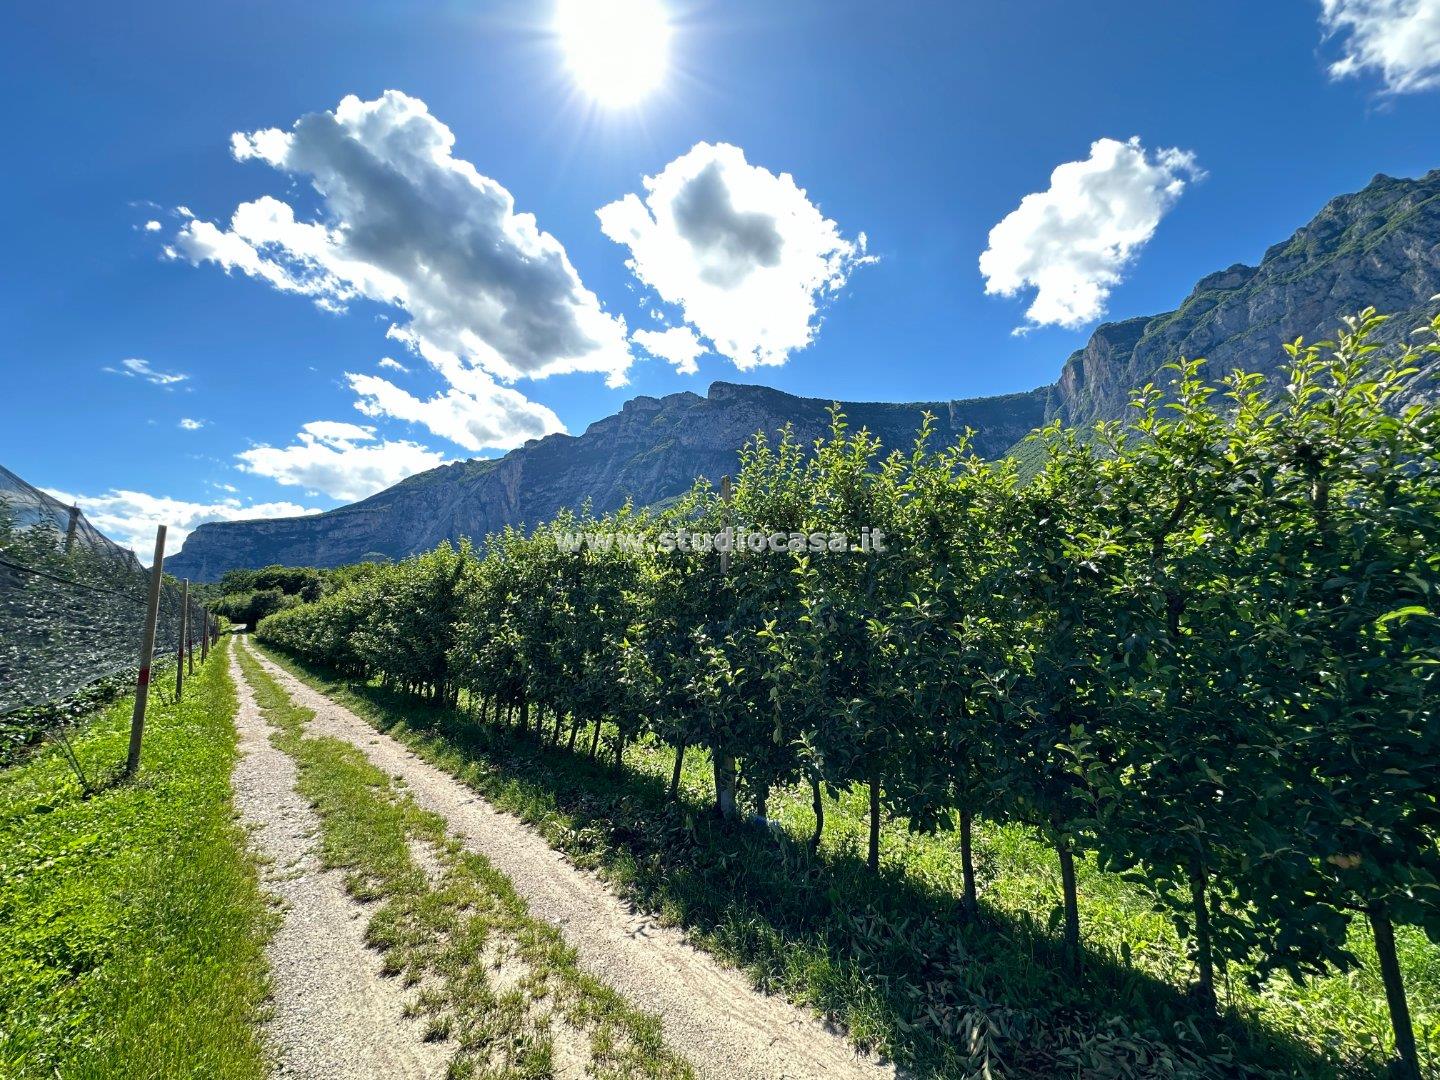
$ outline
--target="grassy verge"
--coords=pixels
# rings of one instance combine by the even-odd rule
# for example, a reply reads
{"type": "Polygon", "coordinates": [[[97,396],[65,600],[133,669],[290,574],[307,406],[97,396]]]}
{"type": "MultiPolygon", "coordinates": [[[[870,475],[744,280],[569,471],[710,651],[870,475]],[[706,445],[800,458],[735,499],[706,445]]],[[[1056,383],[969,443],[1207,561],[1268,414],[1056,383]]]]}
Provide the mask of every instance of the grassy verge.
{"type": "MultiPolygon", "coordinates": [[[[983,892],[983,918],[967,924],[958,908],[959,872],[955,838],[914,836],[896,821],[883,834],[884,865],[878,880],[863,868],[864,799],[846,796],[827,807],[827,837],[818,858],[810,858],[799,841],[811,828],[807,793],[772,793],[769,807],[775,826],[721,830],[705,812],[710,788],[708,758],[687,754],[682,803],[668,806],[663,797],[673,759],[668,749],[641,745],[629,752],[623,776],[568,752],[373,687],[348,685],[280,657],[293,671],[483,793],[490,801],[536,825],[551,843],[647,908],[689,929],[694,939],[749,971],[758,982],[845,1023],[859,1043],[877,1046],[922,1075],[966,1075],[990,1066],[1014,1075],[1381,1076],[1389,1042],[1384,997],[1373,967],[1297,986],[1281,976],[1253,993],[1236,970],[1223,983],[1228,1010],[1221,1019],[1204,1019],[1184,992],[1192,970],[1173,927],[1135,887],[1086,863],[1080,869],[1082,917],[1088,952],[1085,979],[1076,984],[1060,975],[1052,946],[1059,877],[1051,852],[1020,828],[977,825],[976,845],[983,892]]],[[[1418,1028],[1433,1060],[1440,1051],[1440,952],[1417,933],[1405,933],[1401,948],[1418,1028]]],[[[1373,957],[1362,926],[1352,943],[1364,960],[1373,957]]]]}
{"type": "Polygon", "coordinates": [[[562,1060],[600,1077],[689,1077],[688,1065],[664,1046],[657,1019],[629,1007],[619,995],[579,969],[574,954],[554,928],[530,916],[508,879],[448,835],[444,819],[420,808],[352,744],[335,738],[305,736],[304,725],[314,714],[296,703],[243,649],[239,658],[265,718],[278,729],[275,744],[295,759],[300,769],[299,791],[314,804],[321,821],[322,856],[326,865],[347,871],[347,888],[360,900],[380,902],[367,929],[368,942],[383,952],[386,971],[414,989],[410,1010],[427,1021],[427,1037],[454,1039],[457,1049],[450,1076],[545,1077],[560,1071],[562,1060]]]}
{"type": "Polygon", "coordinates": [[[75,755],[98,791],[86,797],[58,745],[47,746],[23,764],[0,773],[0,1074],[8,1077],[261,1078],[267,1070],[256,1026],[266,995],[264,943],[272,922],[232,809],[229,781],[236,754],[235,695],[221,652],[197,672],[179,706],[158,686],[152,695],[141,772],[132,782],[117,777],[126,755],[131,699],[110,706],[73,740],[75,755]]]}

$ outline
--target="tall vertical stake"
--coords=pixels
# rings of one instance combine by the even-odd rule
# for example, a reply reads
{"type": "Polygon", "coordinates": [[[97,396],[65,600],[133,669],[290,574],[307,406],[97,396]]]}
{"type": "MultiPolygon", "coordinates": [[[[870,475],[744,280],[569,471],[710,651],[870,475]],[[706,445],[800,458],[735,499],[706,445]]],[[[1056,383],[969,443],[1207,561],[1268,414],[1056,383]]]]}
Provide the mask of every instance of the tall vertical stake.
{"type": "Polygon", "coordinates": [[[158,525],[148,592],[146,620],[142,631],[142,643],[125,774],[133,777],[139,766],[155,641],[165,548],[166,526],[158,525]]]}
{"type": "Polygon", "coordinates": [[[179,632],[179,642],[177,650],[176,692],[177,703],[181,700],[183,692],[188,628],[188,578],[182,582],[182,596],[179,632]]]}
{"type": "Polygon", "coordinates": [[[80,511],[77,505],[70,507],[64,549],[66,556],[72,552],[77,533],[80,511]]]}
{"type": "Polygon", "coordinates": [[[202,665],[208,658],[210,637],[209,632],[209,622],[210,618],[208,610],[202,610],[201,641],[201,657],[202,665]]]}

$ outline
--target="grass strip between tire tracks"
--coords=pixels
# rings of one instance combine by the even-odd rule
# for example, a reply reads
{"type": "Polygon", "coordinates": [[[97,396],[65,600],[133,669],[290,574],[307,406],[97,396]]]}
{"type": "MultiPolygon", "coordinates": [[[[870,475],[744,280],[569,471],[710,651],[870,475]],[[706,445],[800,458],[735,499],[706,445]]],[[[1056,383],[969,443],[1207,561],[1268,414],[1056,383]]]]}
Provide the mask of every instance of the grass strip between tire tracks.
{"type": "Polygon", "coordinates": [[[321,821],[321,855],[325,865],[345,871],[347,888],[358,901],[378,902],[367,927],[367,941],[384,955],[384,971],[414,989],[409,1009],[424,1020],[426,1037],[452,1039],[456,1047],[451,1077],[541,1077],[553,1075],[562,1055],[599,1077],[690,1077],[689,1066],[663,1044],[658,1019],[630,1007],[623,998],[578,967],[575,956],[556,929],[530,915],[509,881],[480,856],[449,835],[442,817],[422,809],[354,745],[340,739],[307,735],[304,728],[314,712],[297,704],[244,648],[239,661],[278,747],[298,762],[300,794],[313,803],[321,821]]]}

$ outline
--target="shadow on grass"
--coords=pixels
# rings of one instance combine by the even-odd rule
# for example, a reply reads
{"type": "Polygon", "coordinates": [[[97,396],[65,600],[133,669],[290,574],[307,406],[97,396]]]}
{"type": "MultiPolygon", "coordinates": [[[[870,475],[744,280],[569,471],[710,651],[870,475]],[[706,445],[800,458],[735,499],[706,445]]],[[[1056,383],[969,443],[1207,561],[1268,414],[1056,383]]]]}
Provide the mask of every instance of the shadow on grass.
{"type": "Polygon", "coordinates": [[[987,908],[967,921],[954,894],[927,888],[893,864],[872,875],[859,857],[827,851],[812,857],[801,843],[756,824],[723,826],[696,801],[668,802],[661,777],[588,760],[582,750],[538,743],[533,735],[481,723],[459,710],[431,706],[379,687],[348,684],[288,657],[288,663],[482,792],[496,805],[531,822],[578,864],[601,872],[634,903],[685,927],[699,943],[747,970],[762,988],[782,993],[844,1024],[858,1044],[881,1047],[912,1075],[952,1077],[993,1071],[1011,1076],[1278,1076],[1333,1077],[1355,1074],[1291,1039],[1234,1016],[1208,1017],[1178,988],[1121,964],[1116,957],[1088,950],[1082,980],[1069,979],[1052,934],[1036,920],[987,908]]]}

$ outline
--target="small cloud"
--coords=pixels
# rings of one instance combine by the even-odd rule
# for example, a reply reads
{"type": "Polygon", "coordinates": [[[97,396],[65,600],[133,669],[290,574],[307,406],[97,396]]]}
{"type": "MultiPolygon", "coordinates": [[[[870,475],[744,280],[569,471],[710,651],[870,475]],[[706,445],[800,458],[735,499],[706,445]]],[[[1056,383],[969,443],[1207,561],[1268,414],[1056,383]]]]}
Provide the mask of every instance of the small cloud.
{"type": "Polygon", "coordinates": [[[1379,77],[1386,93],[1397,94],[1425,91],[1440,87],[1440,0],[1321,0],[1321,22],[1327,36],[1338,40],[1343,54],[1329,65],[1329,73],[1335,80],[1369,74],[1379,77]]]}
{"type": "Polygon", "coordinates": [[[161,230],[162,226],[160,222],[154,219],[146,221],[143,227],[146,232],[157,232],[161,230]]]}
{"type": "Polygon", "coordinates": [[[1123,142],[1105,137],[1092,143],[1088,159],[1063,163],[1052,170],[1049,189],[1025,195],[1018,206],[990,230],[988,247],[978,259],[987,294],[1009,297],[1033,286],[1036,295],[1026,313],[1027,323],[1015,332],[1049,324],[1075,329],[1104,315],[1109,294],[1190,182],[1204,178],[1193,153],[1173,148],[1148,152],[1136,137],[1123,142]]]}
{"type": "Polygon", "coordinates": [[[121,361],[119,368],[107,366],[101,369],[106,372],[133,378],[139,378],[154,385],[170,388],[189,379],[189,375],[184,373],[160,371],[151,367],[148,361],[140,358],[128,358],[121,361]]]}
{"type": "Polygon", "coordinates": [[[200,429],[205,426],[207,421],[189,418],[181,418],[178,425],[182,430],[191,431],[195,431],[200,429]]]}
{"type": "Polygon", "coordinates": [[[678,374],[691,375],[698,373],[697,357],[709,351],[689,327],[672,327],[662,331],[636,330],[631,339],[652,355],[664,359],[673,365],[678,374]]]}
{"type": "Polygon", "coordinates": [[[390,357],[382,357],[378,363],[378,367],[394,370],[405,374],[409,374],[409,369],[404,365],[398,361],[390,357]]]}
{"type": "Polygon", "coordinates": [[[487,448],[510,449],[522,445],[526,441],[564,430],[563,424],[552,410],[509,387],[501,386],[485,372],[455,364],[438,368],[451,385],[443,391],[423,401],[381,376],[346,372],[346,378],[357,397],[355,408],[368,417],[389,417],[414,423],[473,452],[487,448]]]}
{"type": "Polygon", "coordinates": [[[855,268],[870,262],[863,232],[850,240],[828,219],[788,173],[776,174],[749,162],[737,146],[701,142],[642,182],[643,193],[630,193],[596,211],[604,235],[629,249],[628,268],[663,301],[682,310],[684,320],[741,370],[785,363],[792,352],[808,347],[817,331],[820,304],[842,288],[855,268]]]}
{"type": "Polygon", "coordinates": [[[320,491],[335,499],[358,500],[390,486],[411,475],[444,464],[444,455],[413,442],[378,439],[372,427],[334,421],[315,421],[303,425],[295,443],[284,448],[261,445],[237,454],[241,471],[270,478],[283,485],[303,487],[306,491],[320,491]]]}

